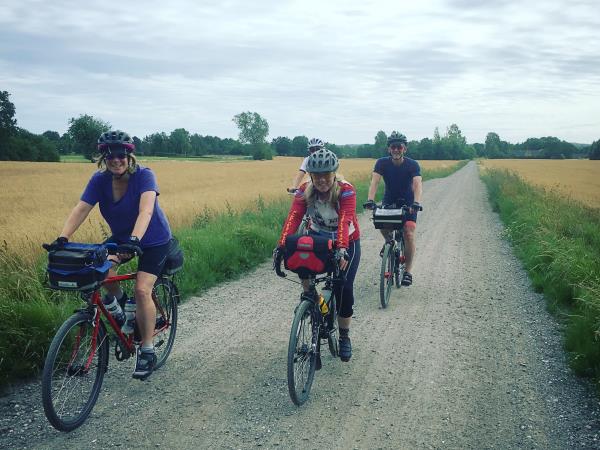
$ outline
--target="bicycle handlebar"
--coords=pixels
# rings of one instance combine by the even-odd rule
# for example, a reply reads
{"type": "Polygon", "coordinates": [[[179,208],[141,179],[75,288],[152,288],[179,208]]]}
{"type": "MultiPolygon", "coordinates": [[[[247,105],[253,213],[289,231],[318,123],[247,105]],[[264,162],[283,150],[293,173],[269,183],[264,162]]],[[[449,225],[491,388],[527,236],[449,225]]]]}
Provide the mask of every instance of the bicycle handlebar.
{"type": "MultiPolygon", "coordinates": [[[[140,249],[135,249],[135,250],[126,244],[119,245],[119,244],[113,242],[109,242],[104,244],[107,249],[109,255],[126,254],[137,256],[141,256],[144,252],[140,249]]],[[[62,249],[53,244],[42,243],[42,248],[49,252],[55,250],[62,249]]]]}

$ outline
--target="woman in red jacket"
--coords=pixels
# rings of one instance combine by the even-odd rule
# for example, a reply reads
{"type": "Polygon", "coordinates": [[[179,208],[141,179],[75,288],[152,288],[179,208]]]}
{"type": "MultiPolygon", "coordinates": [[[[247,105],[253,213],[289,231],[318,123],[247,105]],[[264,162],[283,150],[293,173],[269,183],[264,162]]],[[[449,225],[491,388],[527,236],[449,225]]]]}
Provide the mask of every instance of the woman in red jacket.
{"type": "MultiPolygon", "coordinates": [[[[335,295],[338,300],[339,352],[342,361],[350,361],[352,350],[349,334],[354,301],[353,284],[360,259],[360,233],[356,213],[356,192],[353,186],[336,174],[339,164],[337,156],[332,152],[324,148],[311,154],[306,167],[311,179],[300,186],[296,193],[278,243],[278,248],[283,248],[287,236],[296,232],[305,214],[310,218],[309,233],[327,237],[333,240],[336,250],[336,258],[339,262],[340,269],[346,271],[345,282],[335,287],[335,295]]],[[[306,292],[308,283],[302,283],[306,292]]]]}

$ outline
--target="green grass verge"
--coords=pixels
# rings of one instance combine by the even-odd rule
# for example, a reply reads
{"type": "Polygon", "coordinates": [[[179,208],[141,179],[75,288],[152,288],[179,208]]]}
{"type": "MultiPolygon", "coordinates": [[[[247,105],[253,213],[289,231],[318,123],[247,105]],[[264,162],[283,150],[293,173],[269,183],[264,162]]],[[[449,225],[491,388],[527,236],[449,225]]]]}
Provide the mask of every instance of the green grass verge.
{"type": "Polygon", "coordinates": [[[506,171],[492,170],[481,176],[487,186],[493,207],[499,214],[505,225],[506,235],[513,245],[516,254],[522,261],[530,276],[534,289],[545,294],[549,308],[565,325],[565,344],[572,368],[579,374],[600,379],[600,211],[528,184],[516,175],[506,171]]]}
{"type": "MultiPolygon", "coordinates": [[[[278,200],[266,202],[260,198],[245,211],[237,212],[229,210],[218,212],[208,209],[198,216],[190,228],[177,230],[176,234],[185,253],[185,266],[177,280],[183,299],[243,274],[271,256],[290,205],[291,197],[283,196],[278,200]]],[[[42,365],[50,342],[57,328],[81,303],[75,294],[52,291],[45,287],[45,254],[33,267],[22,262],[18,255],[10,254],[0,247],[0,270],[3,275],[0,279],[0,378],[0,388],[12,381],[34,376],[42,365]]],[[[366,200],[369,180],[352,180],[358,191],[358,206],[366,200]]],[[[443,177],[463,166],[466,162],[449,169],[422,172],[424,179],[443,177]]]]}

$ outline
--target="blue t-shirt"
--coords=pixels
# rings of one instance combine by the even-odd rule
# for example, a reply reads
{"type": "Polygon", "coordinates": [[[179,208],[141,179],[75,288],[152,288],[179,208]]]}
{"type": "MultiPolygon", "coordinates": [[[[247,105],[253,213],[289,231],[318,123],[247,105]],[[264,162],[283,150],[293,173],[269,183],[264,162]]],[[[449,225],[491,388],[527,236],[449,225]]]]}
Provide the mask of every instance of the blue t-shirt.
{"type": "MultiPolygon", "coordinates": [[[[116,202],[113,201],[112,181],[112,175],[109,171],[97,172],[91,178],[80,199],[93,206],[98,203],[102,215],[110,227],[114,239],[121,243],[127,241],[132,232],[139,214],[139,209],[141,194],[148,191],[154,191],[159,195],[159,190],[154,173],[149,169],[138,165],[135,172],[129,176],[127,189],[123,197],[116,202]]],[[[157,197],[155,201],[153,213],[148,227],[141,241],[141,248],[147,248],[166,244],[171,238],[171,231],[167,218],[159,206],[157,197]]]]}
{"type": "Polygon", "coordinates": [[[375,164],[373,171],[381,175],[384,179],[385,185],[383,204],[389,204],[394,203],[401,199],[409,206],[414,202],[414,193],[412,189],[412,185],[413,177],[420,176],[420,167],[416,160],[404,157],[402,165],[394,165],[391,156],[378,159],[375,164]]]}

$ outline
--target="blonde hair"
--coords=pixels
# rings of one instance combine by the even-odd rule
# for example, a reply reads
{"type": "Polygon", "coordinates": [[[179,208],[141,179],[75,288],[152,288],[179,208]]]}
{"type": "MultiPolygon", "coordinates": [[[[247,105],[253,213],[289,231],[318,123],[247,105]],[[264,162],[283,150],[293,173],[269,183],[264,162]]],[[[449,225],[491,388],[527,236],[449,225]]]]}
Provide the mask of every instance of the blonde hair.
{"type": "MultiPolygon", "coordinates": [[[[137,165],[137,160],[134,154],[128,152],[127,156],[128,164],[127,173],[132,174],[136,171],[137,165]]],[[[95,159],[96,164],[101,172],[105,172],[107,170],[106,155],[102,154],[95,159]]]]}
{"type": "MultiPolygon", "coordinates": [[[[335,173],[333,185],[329,192],[328,199],[327,197],[326,202],[332,206],[330,207],[337,208],[338,201],[340,190],[339,182],[345,182],[343,175],[335,173]]],[[[304,198],[308,207],[310,206],[314,206],[319,191],[315,189],[311,178],[304,193],[304,198]]]]}

